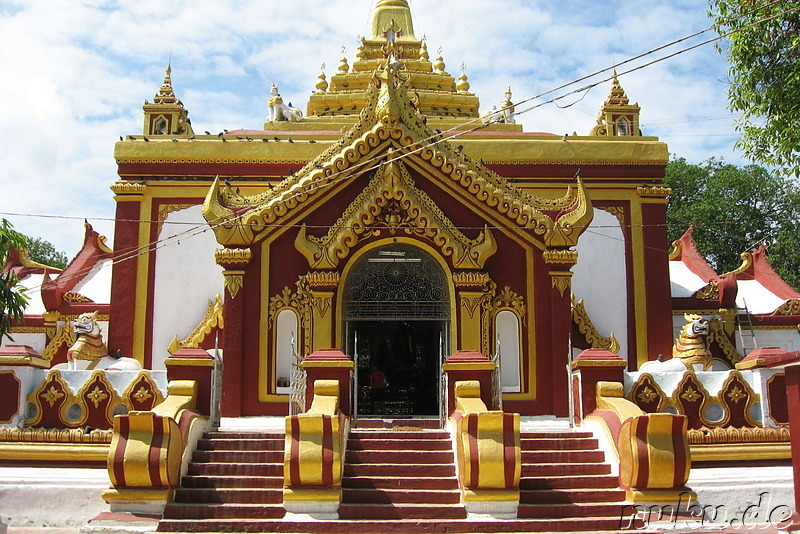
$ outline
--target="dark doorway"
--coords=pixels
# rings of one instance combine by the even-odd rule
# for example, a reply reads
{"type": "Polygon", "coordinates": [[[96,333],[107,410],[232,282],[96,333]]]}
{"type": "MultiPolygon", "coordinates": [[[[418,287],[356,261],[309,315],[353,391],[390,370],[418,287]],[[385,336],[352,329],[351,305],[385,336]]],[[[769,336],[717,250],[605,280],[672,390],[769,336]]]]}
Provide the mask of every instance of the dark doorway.
{"type": "Polygon", "coordinates": [[[344,344],[349,355],[356,358],[357,378],[356,397],[357,415],[398,416],[438,416],[440,409],[440,384],[442,356],[449,348],[450,299],[447,279],[443,269],[430,254],[410,245],[396,244],[371,251],[357,260],[347,277],[343,294],[344,344]]]}
{"type": "Polygon", "coordinates": [[[400,416],[439,416],[440,345],[446,337],[447,323],[442,321],[352,321],[350,325],[350,344],[357,355],[358,389],[357,402],[359,415],[400,416]],[[377,391],[381,386],[380,376],[385,377],[383,392],[377,391]]]}

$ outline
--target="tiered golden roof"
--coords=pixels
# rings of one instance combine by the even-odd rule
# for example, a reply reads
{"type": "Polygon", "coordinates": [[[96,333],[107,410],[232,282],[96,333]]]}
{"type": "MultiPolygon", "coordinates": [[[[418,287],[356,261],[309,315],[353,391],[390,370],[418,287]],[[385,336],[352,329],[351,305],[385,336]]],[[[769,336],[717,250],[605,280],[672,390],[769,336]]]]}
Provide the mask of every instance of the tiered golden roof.
{"type": "Polygon", "coordinates": [[[474,118],[479,116],[479,98],[469,91],[469,85],[464,74],[458,85],[455,78],[446,72],[443,58],[438,56],[435,63],[431,62],[425,41],[415,37],[410,9],[407,0],[378,0],[372,22],[370,38],[362,38],[355,60],[350,67],[345,57],[341,60],[337,72],[326,79],[324,73],[320,75],[315,92],[310,99],[307,111],[308,117],[326,117],[357,116],[366,104],[366,92],[374,73],[387,64],[387,46],[394,42],[397,58],[408,75],[406,82],[409,94],[422,115],[449,118],[474,118]]]}

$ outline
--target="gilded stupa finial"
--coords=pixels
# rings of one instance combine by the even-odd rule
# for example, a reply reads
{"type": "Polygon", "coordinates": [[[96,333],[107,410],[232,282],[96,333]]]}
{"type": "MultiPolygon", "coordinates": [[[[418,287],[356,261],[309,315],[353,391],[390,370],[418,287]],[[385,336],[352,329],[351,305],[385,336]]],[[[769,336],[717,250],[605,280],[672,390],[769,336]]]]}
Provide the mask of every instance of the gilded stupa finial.
{"type": "Polygon", "coordinates": [[[416,41],[413,29],[413,25],[410,8],[407,0],[378,0],[373,16],[371,32],[371,39],[376,40],[385,40],[387,28],[392,24],[397,37],[406,40],[416,41]]]}
{"type": "Polygon", "coordinates": [[[172,85],[171,76],[171,61],[167,67],[163,83],[154,98],[154,103],[159,104],[175,104],[177,101],[172,85]]]}

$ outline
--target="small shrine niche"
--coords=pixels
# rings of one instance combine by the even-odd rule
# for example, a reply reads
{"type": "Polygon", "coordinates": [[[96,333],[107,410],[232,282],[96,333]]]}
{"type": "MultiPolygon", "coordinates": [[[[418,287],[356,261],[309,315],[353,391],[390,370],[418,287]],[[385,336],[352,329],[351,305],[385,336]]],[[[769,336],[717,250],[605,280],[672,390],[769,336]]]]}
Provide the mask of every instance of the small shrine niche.
{"type": "Polygon", "coordinates": [[[591,134],[596,136],[623,137],[641,136],[639,125],[640,108],[638,103],[631,104],[628,98],[614,73],[611,91],[600,110],[597,120],[597,125],[592,129],[591,134]]]}
{"type": "Polygon", "coordinates": [[[155,97],[153,103],[146,101],[143,107],[144,115],[144,121],[143,134],[148,135],[193,135],[191,123],[188,116],[188,112],[181,101],[175,95],[171,81],[171,66],[168,65],[163,83],[155,97]]]}

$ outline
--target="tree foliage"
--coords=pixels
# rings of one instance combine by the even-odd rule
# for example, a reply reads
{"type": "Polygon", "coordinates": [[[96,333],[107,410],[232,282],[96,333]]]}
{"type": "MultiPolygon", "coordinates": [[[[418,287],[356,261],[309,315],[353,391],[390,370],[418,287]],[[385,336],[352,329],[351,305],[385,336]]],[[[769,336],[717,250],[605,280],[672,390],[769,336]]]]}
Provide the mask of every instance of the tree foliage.
{"type": "Polygon", "coordinates": [[[710,0],[711,12],[717,30],[721,35],[730,32],[726,54],[730,64],[729,108],[741,114],[736,127],[741,133],[737,146],[754,161],[777,168],[800,177],[800,72],[800,0],[710,0]]]}
{"type": "Polygon", "coordinates": [[[59,251],[49,242],[40,238],[25,237],[25,242],[23,246],[27,252],[27,257],[31,260],[52,267],[62,269],[66,267],[68,260],[66,253],[59,251]]]}
{"type": "MultiPolygon", "coordinates": [[[[0,340],[4,337],[12,338],[9,334],[12,322],[22,319],[27,301],[23,288],[19,285],[15,275],[11,270],[4,272],[0,269],[0,340]]],[[[7,262],[9,249],[24,247],[25,237],[14,230],[12,225],[6,219],[0,219],[0,259],[2,263],[1,268],[7,262]]]]}
{"type": "Polygon", "coordinates": [[[740,254],[753,249],[762,244],[767,244],[770,262],[775,270],[792,286],[800,289],[800,187],[790,178],[756,165],[739,167],[713,158],[699,165],[688,163],[683,157],[669,162],[667,166],[665,183],[673,190],[667,210],[668,234],[671,241],[679,238],[690,225],[694,225],[693,236],[698,249],[718,273],[723,274],[737,268],[741,263],[740,254]]]}

